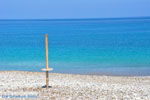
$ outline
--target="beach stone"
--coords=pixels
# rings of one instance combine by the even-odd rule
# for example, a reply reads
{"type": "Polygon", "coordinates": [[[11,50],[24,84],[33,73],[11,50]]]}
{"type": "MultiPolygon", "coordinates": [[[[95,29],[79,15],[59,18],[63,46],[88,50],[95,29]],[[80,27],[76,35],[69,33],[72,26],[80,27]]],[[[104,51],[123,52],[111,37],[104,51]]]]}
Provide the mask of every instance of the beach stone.
{"type": "Polygon", "coordinates": [[[50,73],[49,76],[49,82],[52,87],[48,89],[43,88],[41,87],[45,85],[45,73],[41,72],[33,72],[13,71],[1,71],[0,74],[0,100],[4,100],[9,98],[9,100],[13,100],[17,99],[14,97],[20,97],[21,100],[149,100],[150,96],[150,76],[137,77],[119,76],[108,76],[88,75],[80,75],[66,74],[50,73]]]}

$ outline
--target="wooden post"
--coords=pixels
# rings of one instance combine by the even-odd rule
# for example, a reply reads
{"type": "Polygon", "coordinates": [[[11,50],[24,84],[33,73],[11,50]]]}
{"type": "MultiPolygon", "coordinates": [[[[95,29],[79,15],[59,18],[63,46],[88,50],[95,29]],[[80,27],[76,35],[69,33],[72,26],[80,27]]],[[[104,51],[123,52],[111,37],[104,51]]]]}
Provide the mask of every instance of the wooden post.
{"type": "Polygon", "coordinates": [[[46,69],[48,69],[48,34],[46,34],[45,37],[46,50],[46,69]]]}
{"type": "Polygon", "coordinates": [[[51,68],[49,68],[48,61],[48,34],[45,35],[45,39],[46,51],[46,69],[42,69],[42,71],[46,71],[46,85],[44,87],[48,88],[49,86],[49,71],[54,70],[51,68]]]}
{"type": "MultiPolygon", "coordinates": [[[[46,69],[48,69],[48,34],[46,34],[45,37],[46,49],[46,69]]],[[[46,72],[46,88],[48,88],[49,84],[49,75],[47,70],[46,72]]]]}

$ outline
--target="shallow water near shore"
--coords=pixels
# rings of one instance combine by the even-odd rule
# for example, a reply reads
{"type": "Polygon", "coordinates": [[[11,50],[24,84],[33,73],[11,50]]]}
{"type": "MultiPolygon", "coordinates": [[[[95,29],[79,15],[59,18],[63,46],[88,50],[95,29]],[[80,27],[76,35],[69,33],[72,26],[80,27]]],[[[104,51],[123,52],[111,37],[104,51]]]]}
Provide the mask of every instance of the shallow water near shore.
{"type": "Polygon", "coordinates": [[[49,59],[50,67],[56,69],[52,72],[67,73],[92,74],[117,75],[150,75],[150,18],[126,18],[124,19],[89,19],[67,20],[0,20],[0,70],[17,70],[38,71],[45,66],[45,45],[44,34],[47,33],[49,34],[49,59]]]}

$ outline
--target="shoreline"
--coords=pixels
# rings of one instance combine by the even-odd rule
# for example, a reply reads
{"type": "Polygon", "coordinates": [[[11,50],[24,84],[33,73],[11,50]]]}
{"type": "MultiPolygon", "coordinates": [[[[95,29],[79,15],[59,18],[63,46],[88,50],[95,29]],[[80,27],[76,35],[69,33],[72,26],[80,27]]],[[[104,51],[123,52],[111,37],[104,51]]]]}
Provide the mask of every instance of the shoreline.
{"type": "Polygon", "coordinates": [[[110,76],[90,75],[69,74],[51,73],[49,73],[49,83],[52,88],[46,89],[41,87],[45,85],[45,72],[39,72],[19,71],[0,71],[0,98],[3,100],[7,99],[6,98],[11,96],[14,100],[18,95],[22,96],[19,98],[28,99],[34,99],[35,96],[36,100],[42,100],[40,99],[47,100],[55,100],[59,99],[64,100],[78,100],[76,99],[85,100],[103,100],[110,99],[108,100],[125,99],[132,99],[149,100],[150,96],[150,76],[131,76],[133,77],[125,76],[110,76]],[[32,97],[27,97],[29,95],[32,97]]]}
{"type": "MultiPolygon", "coordinates": [[[[142,74],[145,70],[141,73],[136,70],[138,72],[134,73],[136,72],[130,73],[134,70],[132,69],[129,73],[128,70],[125,70],[124,72],[117,70],[113,71],[115,70],[108,69],[110,70],[106,69],[105,70],[104,72],[102,68],[101,70],[92,70],[88,71],[84,70],[77,70],[77,72],[72,70],[64,71],[66,70],[60,71],[60,69],[57,73],[57,71],[49,71],[49,73],[61,74],[65,74],[80,75],[88,75],[103,76],[110,76],[125,77],[149,77],[150,75],[149,70],[148,68],[147,72],[144,73],[146,74],[142,74]]],[[[40,73],[45,73],[42,71],[35,70],[37,71],[31,70],[0,70],[0,72],[30,72],[37,73],[35,72],[40,73]]]]}

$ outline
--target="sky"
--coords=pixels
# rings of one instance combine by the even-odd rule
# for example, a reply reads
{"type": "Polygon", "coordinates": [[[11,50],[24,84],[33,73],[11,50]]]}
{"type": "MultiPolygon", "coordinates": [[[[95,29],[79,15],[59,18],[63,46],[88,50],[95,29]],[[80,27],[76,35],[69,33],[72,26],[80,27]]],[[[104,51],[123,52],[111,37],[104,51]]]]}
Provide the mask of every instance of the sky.
{"type": "Polygon", "coordinates": [[[150,0],[0,0],[0,19],[67,19],[67,18],[71,19],[85,18],[111,18],[130,17],[142,17],[142,16],[146,17],[150,16],[150,0]]]}

